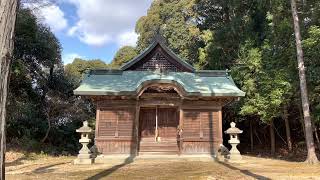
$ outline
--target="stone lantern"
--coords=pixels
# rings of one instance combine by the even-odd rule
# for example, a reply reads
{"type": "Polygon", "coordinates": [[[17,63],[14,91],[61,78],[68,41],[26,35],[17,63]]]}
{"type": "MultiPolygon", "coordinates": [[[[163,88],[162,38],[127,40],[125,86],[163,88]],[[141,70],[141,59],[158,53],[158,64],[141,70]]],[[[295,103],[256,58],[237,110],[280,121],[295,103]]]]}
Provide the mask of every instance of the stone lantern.
{"type": "Polygon", "coordinates": [[[241,155],[236,146],[240,143],[238,136],[239,133],[240,135],[243,131],[235,127],[236,123],[232,122],[230,124],[231,127],[225,131],[225,133],[230,135],[230,140],[228,141],[229,143],[232,147],[230,151],[230,156],[229,160],[232,161],[238,161],[242,160],[242,159],[241,155]]]}
{"type": "Polygon", "coordinates": [[[88,145],[91,141],[91,138],[90,140],[89,136],[92,131],[92,129],[88,126],[88,122],[86,121],[84,121],[82,127],[76,130],[76,132],[81,133],[81,137],[79,141],[82,145],[82,147],[78,154],[77,159],[74,160],[74,164],[92,164],[94,159],[93,160],[92,155],[90,149],[89,150],[88,145]]]}

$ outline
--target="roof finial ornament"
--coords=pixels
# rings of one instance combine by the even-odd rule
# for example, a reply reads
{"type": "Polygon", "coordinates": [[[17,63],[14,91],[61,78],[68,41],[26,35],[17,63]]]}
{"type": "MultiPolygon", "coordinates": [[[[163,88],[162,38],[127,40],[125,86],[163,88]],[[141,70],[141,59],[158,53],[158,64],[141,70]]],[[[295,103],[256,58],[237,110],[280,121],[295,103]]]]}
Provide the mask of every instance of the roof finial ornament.
{"type": "Polygon", "coordinates": [[[226,77],[229,78],[229,73],[231,72],[227,67],[226,69],[226,77]]]}
{"type": "Polygon", "coordinates": [[[154,37],[154,41],[164,43],[166,42],[164,37],[161,32],[161,29],[160,28],[158,29],[157,30],[154,37]]]}

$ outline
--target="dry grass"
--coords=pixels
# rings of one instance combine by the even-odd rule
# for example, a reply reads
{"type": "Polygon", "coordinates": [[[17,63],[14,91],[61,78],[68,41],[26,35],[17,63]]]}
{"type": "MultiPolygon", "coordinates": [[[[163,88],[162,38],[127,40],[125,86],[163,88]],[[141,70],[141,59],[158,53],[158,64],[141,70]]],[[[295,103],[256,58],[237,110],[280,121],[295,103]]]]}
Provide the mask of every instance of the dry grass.
{"type": "Polygon", "coordinates": [[[138,159],[131,163],[124,163],[117,160],[110,160],[108,164],[80,165],[72,165],[71,162],[76,157],[55,157],[30,155],[28,156],[20,156],[14,160],[8,161],[7,165],[6,174],[7,179],[78,179],[165,179],[235,179],[239,180],[244,179],[320,179],[320,165],[312,166],[303,163],[291,162],[263,158],[249,157],[245,157],[243,163],[239,164],[232,164],[209,161],[191,161],[187,159],[168,159],[164,160],[156,159],[138,159]]]}

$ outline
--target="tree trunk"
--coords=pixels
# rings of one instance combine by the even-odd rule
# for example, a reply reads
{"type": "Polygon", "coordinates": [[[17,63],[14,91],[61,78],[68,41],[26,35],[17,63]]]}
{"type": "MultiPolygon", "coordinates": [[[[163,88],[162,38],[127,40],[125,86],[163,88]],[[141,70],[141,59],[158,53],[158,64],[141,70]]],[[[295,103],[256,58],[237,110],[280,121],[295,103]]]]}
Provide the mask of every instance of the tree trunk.
{"type": "Polygon", "coordinates": [[[315,126],[315,130],[314,131],[317,143],[318,147],[319,151],[320,149],[320,142],[318,134],[318,129],[316,125],[315,126]]]}
{"type": "Polygon", "coordinates": [[[52,63],[52,66],[50,68],[49,75],[47,79],[47,82],[44,88],[43,89],[42,101],[46,108],[45,109],[46,119],[47,117],[48,128],[47,128],[45,136],[42,138],[41,142],[44,143],[48,137],[51,129],[50,113],[51,109],[49,108],[51,108],[47,99],[46,98],[47,94],[49,90],[48,89],[55,85],[51,84],[53,83],[53,77],[54,67],[52,63]]]}
{"type": "Polygon", "coordinates": [[[252,120],[250,120],[250,136],[251,148],[251,152],[253,152],[254,148],[253,135],[253,128],[252,125],[253,127],[252,123],[253,125],[252,120]]]}
{"type": "Polygon", "coordinates": [[[256,130],[256,128],[254,128],[253,131],[257,138],[257,140],[258,140],[260,145],[263,144],[256,130]]]}
{"type": "Polygon", "coordinates": [[[45,142],[48,137],[49,134],[51,129],[51,124],[49,116],[47,114],[47,119],[48,127],[46,131],[46,133],[42,140],[41,141],[43,144],[45,142]]]}
{"type": "Polygon", "coordinates": [[[292,152],[292,142],[291,138],[290,125],[288,117],[289,114],[288,113],[287,105],[284,105],[284,112],[283,116],[285,123],[286,135],[287,139],[287,143],[289,152],[292,152]]]}
{"type": "Polygon", "coordinates": [[[299,119],[303,132],[305,138],[306,136],[305,127],[303,115],[302,109],[300,105],[298,105],[299,111],[299,115],[300,115],[299,119]]]}
{"type": "Polygon", "coordinates": [[[0,144],[1,152],[0,163],[1,179],[5,179],[5,153],[6,141],[5,137],[6,115],[6,103],[8,91],[8,83],[10,66],[11,60],[14,44],[13,38],[14,34],[14,29],[16,16],[16,12],[18,1],[16,0],[1,0],[0,3],[0,123],[1,131],[0,144]]]}
{"type": "Polygon", "coordinates": [[[305,73],[304,61],[303,56],[303,52],[301,42],[301,36],[300,31],[299,20],[297,11],[296,2],[295,0],[291,0],[291,6],[294,25],[294,29],[296,42],[297,56],[299,74],[300,84],[301,96],[302,104],[304,119],[306,138],[306,142],[307,146],[308,154],[306,161],[310,164],[314,164],[319,162],[318,161],[315,151],[315,148],[313,136],[313,133],[309,108],[309,102],[308,97],[306,80],[305,73]]]}
{"type": "Polygon", "coordinates": [[[271,120],[270,125],[270,136],[271,150],[271,154],[272,156],[275,155],[275,138],[274,127],[273,120],[271,120]]]}

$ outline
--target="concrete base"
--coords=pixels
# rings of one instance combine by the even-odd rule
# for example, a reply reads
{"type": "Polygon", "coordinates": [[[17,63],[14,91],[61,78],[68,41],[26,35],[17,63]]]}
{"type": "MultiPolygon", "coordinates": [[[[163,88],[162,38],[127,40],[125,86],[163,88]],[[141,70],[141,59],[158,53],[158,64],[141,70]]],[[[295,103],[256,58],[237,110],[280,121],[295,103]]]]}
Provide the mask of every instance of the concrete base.
{"type": "Polygon", "coordinates": [[[132,161],[136,158],[132,156],[131,156],[128,154],[121,154],[109,155],[105,155],[102,154],[98,155],[95,159],[95,163],[99,164],[103,164],[113,162],[124,162],[128,161],[126,162],[132,161]]]}
{"type": "Polygon", "coordinates": [[[89,165],[94,163],[94,159],[92,158],[86,159],[78,158],[74,160],[73,164],[78,165],[89,165]]]}
{"type": "Polygon", "coordinates": [[[241,154],[229,154],[224,160],[225,162],[232,163],[242,163],[243,162],[241,154]]]}
{"type": "Polygon", "coordinates": [[[92,155],[88,153],[84,154],[78,154],[77,158],[80,159],[91,159],[92,157],[92,155]]]}
{"type": "Polygon", "coordinates": [[[242,160],[242,156],[239,154],[237,154],[233,155],[235,154],[230,154],[229,162],[230,161],[232,161],[237,162],[242,160]]]}
{"type": "Polygon", "coordinates": [[[131,156],[128,154],[118,154],[110,155],[112,154],[106,155],[100,154],[102,155],[98,155],[95,159],[95,163],[99,164],[103,164],[113,162],[130,162],[138,160],[146,160],[150,159],[150,160],[154,159],[159,160],[163,159],[172,160],[179,160],[198,161],[213,161],[217,160],[216,156],[215,155],[207,154],[194,154],[174,155],[147,155],[131,156]]]}
{"type": "Polygon", "coordinates": [[[202,161],[207,162],[216,161],[217,159],[216,155],[210,154],[187,154],[185,155],[180,155],[180,159],[183,159],[189,161],[202,161]]]}

